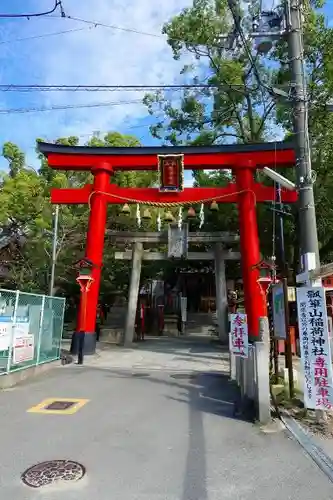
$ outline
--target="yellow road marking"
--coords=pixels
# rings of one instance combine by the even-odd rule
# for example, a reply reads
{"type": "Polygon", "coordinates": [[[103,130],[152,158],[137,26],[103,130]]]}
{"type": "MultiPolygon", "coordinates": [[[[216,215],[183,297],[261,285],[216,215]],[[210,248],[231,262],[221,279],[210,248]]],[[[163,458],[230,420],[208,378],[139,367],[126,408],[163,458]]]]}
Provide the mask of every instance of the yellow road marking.
{"type": "Polygon", "coordinates": [[[53,414],[70,415],[75,413],[82,408],[90,400],[86,399],[65,398],[49,398],[44,400],[39,404],[28,409],[27,412],[31,413],[48,414],[53,414]],[[65,404],[68,403],[68,405],[65,404]]]}

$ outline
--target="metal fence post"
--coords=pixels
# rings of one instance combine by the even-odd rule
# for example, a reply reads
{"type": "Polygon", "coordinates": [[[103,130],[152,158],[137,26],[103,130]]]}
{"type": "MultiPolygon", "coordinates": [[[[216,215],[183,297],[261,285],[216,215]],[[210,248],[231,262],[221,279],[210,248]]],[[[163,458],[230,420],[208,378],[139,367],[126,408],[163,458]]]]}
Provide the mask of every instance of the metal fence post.
{"type": "MultiPolygon", "coordinates": [[[[64,298],[57,298],[56,300],[60,301],[61,299],[62,303],[62,311],[61,318],[60,329],[59,346],[58,357],[60,360],[61,355],[62,341],[63,336],[64,320],[65,311],[66,299],[64,298]]],[[[53,301],[52,304],[53,306],[53,301]]]]}
{"type": "Polygon", "coordinates": [[[45,303],[45,295],[43,295],[42,300],[40,315],[40,321],[38,337],[37,353],[36,366],[38,366],[40,362],[40,356],[41,344],[43,328],[44,313],[45,303]]]}
{"type": "Polygon", "coordinates": [[[15,296],[15,302],[12,321],[12,326],[10,334],[10,338],[8,352],[8,357],[7,362],[6,373],[10,373],[11,364],[13,353],[13,346],[15,334],[15,326],[17,317],[17,313],[19,300],[20,291],[18,290],[17,289],[15,296]]]}

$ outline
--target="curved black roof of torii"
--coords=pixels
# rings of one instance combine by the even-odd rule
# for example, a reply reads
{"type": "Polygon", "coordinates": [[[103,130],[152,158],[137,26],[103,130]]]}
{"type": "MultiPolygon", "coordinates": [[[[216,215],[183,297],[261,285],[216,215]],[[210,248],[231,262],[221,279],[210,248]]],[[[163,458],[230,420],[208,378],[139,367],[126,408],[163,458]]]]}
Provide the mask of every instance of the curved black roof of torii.
{"type": "Polygon", "coordinates": [[[79,146],[73,146],[49,143],[39,142],[37,146],[38,150],[47,157],[50,154],[96,155],[129,156],[149,155],[185,154],[203,154],[234,153],[250,153],[270,151],[279,151],[294,150],[294,144],[290,142],[280,142],[257,143],[247,144],[216,145],[208,146],[150,146],[128,147],[101,147],[79,146]]]}

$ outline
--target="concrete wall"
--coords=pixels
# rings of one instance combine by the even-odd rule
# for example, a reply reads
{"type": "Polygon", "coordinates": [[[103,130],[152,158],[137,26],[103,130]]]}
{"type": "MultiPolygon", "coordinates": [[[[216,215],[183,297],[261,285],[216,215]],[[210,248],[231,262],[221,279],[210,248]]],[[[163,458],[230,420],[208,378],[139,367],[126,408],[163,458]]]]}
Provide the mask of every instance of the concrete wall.
{"type": "Polygon", "coordinates": [[[33,366],[6,374],[0,374],[0,390],[7,389],[25,381],[26,380],[42,374],[60,365],[60,359],[53,361],[41,364],[37,366],[33,366]]]}

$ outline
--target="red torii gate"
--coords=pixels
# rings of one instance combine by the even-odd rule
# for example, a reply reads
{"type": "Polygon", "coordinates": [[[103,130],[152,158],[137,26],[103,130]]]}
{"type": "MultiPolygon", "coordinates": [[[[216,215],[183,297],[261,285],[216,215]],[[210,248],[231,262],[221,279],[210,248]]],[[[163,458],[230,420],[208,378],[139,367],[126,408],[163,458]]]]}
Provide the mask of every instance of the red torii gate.
{"type": "MultiPolygon", "coordinates": [[[[59,170],[90,171],[94,177],[94,183],[77,189],[56,188],[51,190],[51,203],[56,204],[90,204],[90,209],[85,256],[95,265],[92,270],[94,281],[87,296],[87,310],[84,326],[78,321],[76,332],[85,331],[85,354],[94,353],[96,340],[95,333],[96,312],[98,303],[108,204],[138,203],[186,205],[200,203],[210,203],[214,200],[219,203],[238,203],[239,214],[241,257],[245,299],[245,306],[248,317],[249,334],[255,338],[259,333],[259,317],[265,315],[266,306],[259,283],[259,269],[255,267],[260,262],[260,255],[256,209],[256,202],[275,201],[275,190],[254,181],[254,171],[266,166],[277,167],[292,167],[295,163],[294,149],[289,143],[272,143],[241,145],[226,145],[202,147],[183,146],[179,147],[105,147],[67,146],[45,143],[38,143],[38,150],[45,155],[51,168],[59,170]],[[231,182],[225,187],[194,187],[172,192],[163,192],[158,188],[122,188],[109,182],[112,174],[117,171],[129,171],[158,170],[158,158],[162,156],[182,155],[183,167],[188,170],[221,169],[231,169],[235,178],[235,182],[231,182]]],[[[297,192],[282,189],[282,202],[292,203],[297,201],[297,192]]]]}

